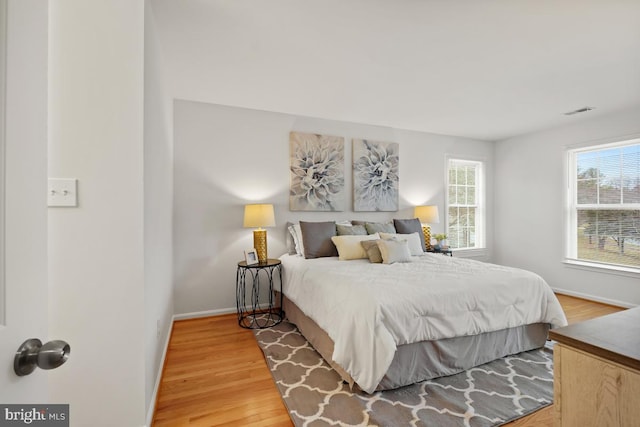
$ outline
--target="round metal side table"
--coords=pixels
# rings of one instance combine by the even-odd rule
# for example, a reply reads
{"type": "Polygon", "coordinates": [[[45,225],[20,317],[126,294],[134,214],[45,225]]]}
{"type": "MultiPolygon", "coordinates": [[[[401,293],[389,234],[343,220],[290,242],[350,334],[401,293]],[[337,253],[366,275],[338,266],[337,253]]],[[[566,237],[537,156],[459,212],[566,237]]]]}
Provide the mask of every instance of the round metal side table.
{"type": "Polygon", "coordinates": [[[265,262],[247,265],[246,261],[238,262],[236,280],[236,297],[238,322],[239,326],[249,329],[260,329],[274,326],[280,323],[283,319],[284,314],[282,309],[283,297],[280,291],[279,306],[274,306],[274,275],[279,278],[281,288],[282,282],[281,260],[275,259],[269,259],[265,262]],[[260,297],[261,278],[266,281],[264,287],[268,292],[268,300],[261,302],[260,297]],[[251,290],[247,289],[247,275],[249,275],[251,290]]]}

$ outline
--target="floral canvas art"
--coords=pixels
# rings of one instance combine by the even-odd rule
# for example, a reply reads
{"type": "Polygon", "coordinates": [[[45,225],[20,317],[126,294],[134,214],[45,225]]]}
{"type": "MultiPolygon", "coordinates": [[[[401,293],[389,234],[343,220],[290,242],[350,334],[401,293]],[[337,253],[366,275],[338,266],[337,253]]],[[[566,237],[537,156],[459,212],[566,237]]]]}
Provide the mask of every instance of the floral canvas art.
{"type": "Polygon", "coordinates": [[[290,132],[290,211],[343,211],[345,204],[344,163],[344,138],[332,136],[294,132],[290,132]]]}
{"type": "Polygon", "coordinates": [[[399,200],[399,143],[379,142],[362,139],[353,139],[353,174],[354,196],[354,211],[397,211],[399,200]]]}

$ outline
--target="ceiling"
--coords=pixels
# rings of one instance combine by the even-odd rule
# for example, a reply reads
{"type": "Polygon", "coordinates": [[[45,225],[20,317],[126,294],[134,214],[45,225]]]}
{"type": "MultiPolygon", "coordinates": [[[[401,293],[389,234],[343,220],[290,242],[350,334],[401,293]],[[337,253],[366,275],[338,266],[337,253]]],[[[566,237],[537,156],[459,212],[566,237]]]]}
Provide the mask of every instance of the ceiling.
{"type": "Polygon", "coordinates": [[[480,139],[497,140],[592,118],[640,106],[640,0],[261,0],[150,0],[165,63],[168,88],[175,98],[480,139]],[[568,116],[562,114],[585,106],[596,107],[590,112],[568,116]]]}

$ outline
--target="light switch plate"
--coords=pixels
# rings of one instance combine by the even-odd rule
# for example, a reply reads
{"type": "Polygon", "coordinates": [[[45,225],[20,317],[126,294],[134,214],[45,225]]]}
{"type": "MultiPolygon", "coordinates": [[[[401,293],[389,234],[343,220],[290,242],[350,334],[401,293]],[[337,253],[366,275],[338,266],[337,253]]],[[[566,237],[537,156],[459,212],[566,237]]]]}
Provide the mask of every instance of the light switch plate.
{"type": "Polygon", "coordinates": [[[77,207],[77,179],[61,179],[49,178],[48,183],[48,207],[77,207]]]}

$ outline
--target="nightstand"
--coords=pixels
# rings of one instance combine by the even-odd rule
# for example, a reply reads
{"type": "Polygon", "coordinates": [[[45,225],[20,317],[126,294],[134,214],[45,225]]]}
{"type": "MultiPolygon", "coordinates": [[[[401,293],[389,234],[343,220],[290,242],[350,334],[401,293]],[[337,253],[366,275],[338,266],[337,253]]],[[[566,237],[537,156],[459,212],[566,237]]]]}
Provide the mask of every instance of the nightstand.
{"type": "Polygon", "coordinates": [[[452,257],[453,255],[452,250],[450,249],[437,249],[433,247],[432,248],[426,251],[426,252],[431,253],[438,253],[452,257]]]}
{"type": "Polygon", "coordinates": [[[236,280],[236,296],[238,323],[241,327],[249,329],[260,329],[275,326],[283,320],[282,301],[282,292],[280,292],[279,306],[274,307],[274,276],[278,277],[281,288],[282,282],[281,261],[277,259],[269,259],[265,262],[247,265],[246,261],[238,262],[236,280]],[[263,286],[268,293],[268,300],[261,304],[260,297],[261,277],[263,281],[263,286]],[[248,274],[251,290],[247,290],[247,276],[248,274]]]}

